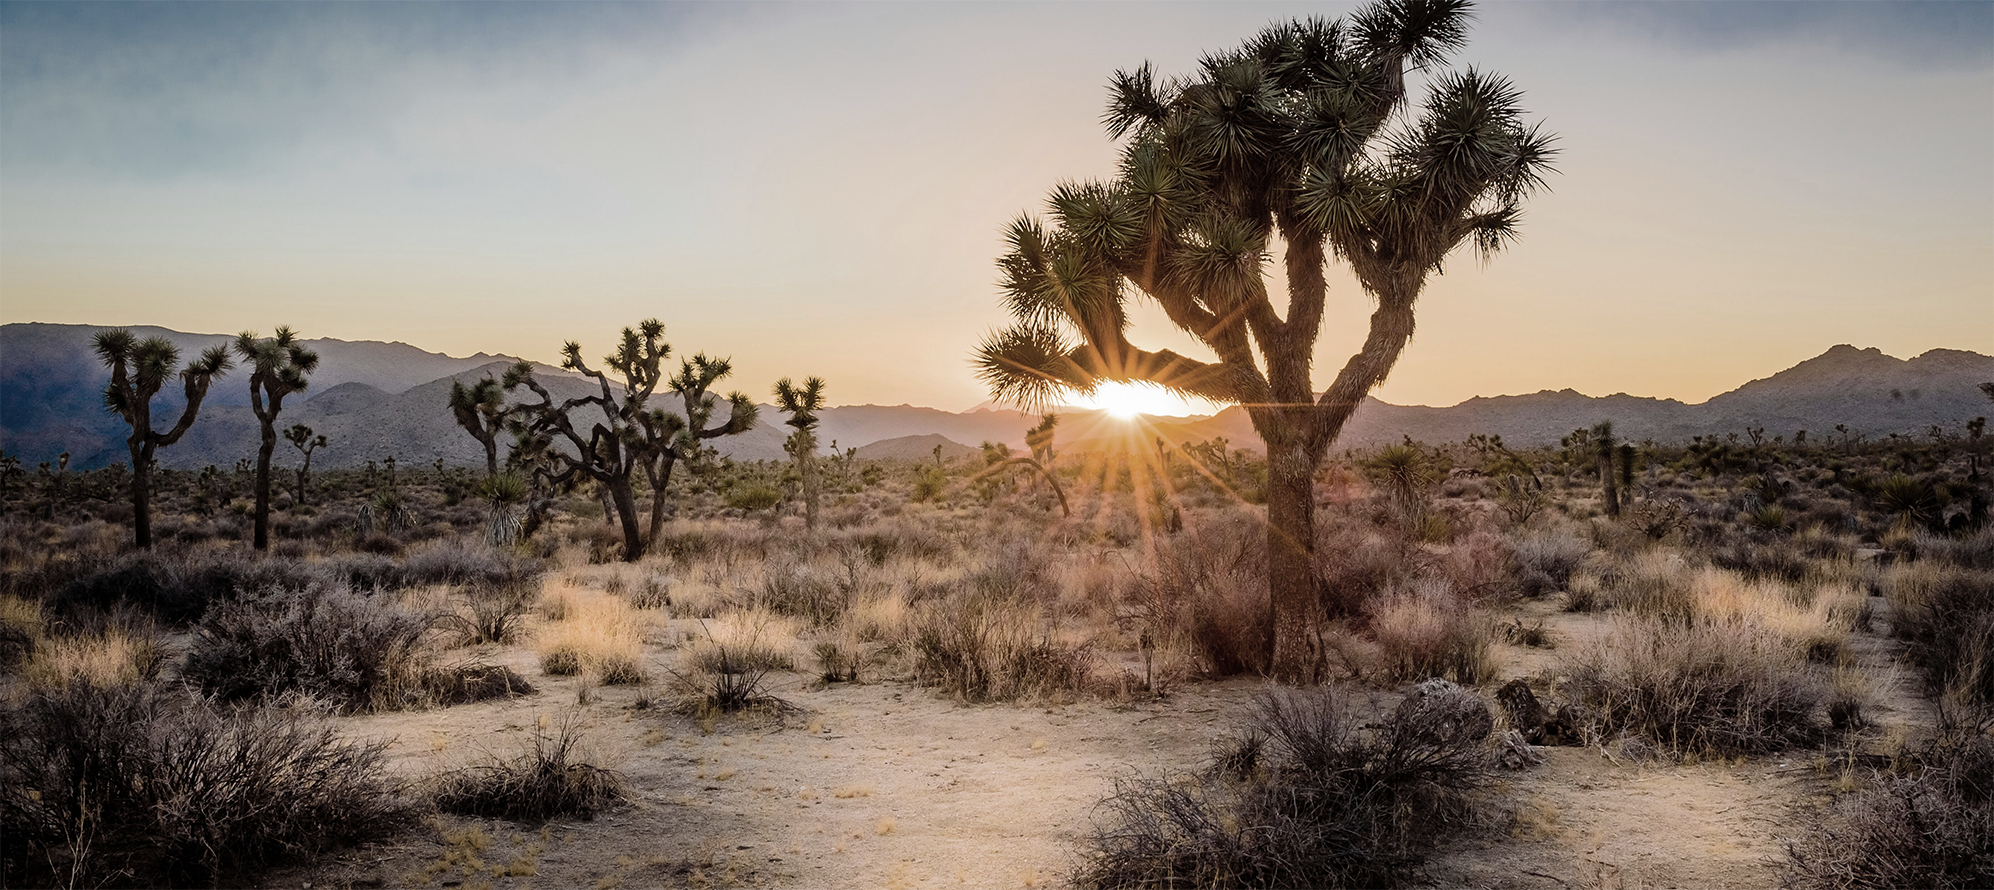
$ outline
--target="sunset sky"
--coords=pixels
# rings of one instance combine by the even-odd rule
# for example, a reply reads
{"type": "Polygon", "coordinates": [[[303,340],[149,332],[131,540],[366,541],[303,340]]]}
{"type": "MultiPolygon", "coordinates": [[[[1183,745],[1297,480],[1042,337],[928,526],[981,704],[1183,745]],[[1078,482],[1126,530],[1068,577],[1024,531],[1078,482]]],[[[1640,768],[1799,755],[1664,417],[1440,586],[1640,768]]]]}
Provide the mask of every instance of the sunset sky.
{"type": "MultiPolygon", "coordinates": [[[[1004,322],[994,282],[1002,228],[1061,179],[1109,176],[1117,150],[1098,124],[1111,72],[1152,60],[1165,73],[1188,73],[1202,51],[1230,48],[1276,18],[1349,12],[1353,4],[1054,3],[700,4],[34,4],[0,5],[0,321],[154,325],[215,334],[288,323],[307,336],[404,341],[457,356],[486,350],[553,362],[566,338],[601,356],[623,325],[658,316],[678,350],[732,354],[738,387],[763,396],[777,377],[824,376],[834,404],[907,402],[959,411],[986,399],[966,361],[981,335],[1004,322]]],[[[1470,397],[1563,388],[1699,401],[1847,342],[1906,358],[1937,346],[1994,353],[1994,3],[1486,3],[1457,64],[1504,73],[1523,89],[1530,116],[1560,135],[1559,173],[1530,205],[1520,242],[1485,267],[1463,251],[1421,298],[1418,333],[1379,397],[1401,404],[1449,405],[1470,397]]],[[[1331,312],[1316,363],[1319,389],[1361,341],[1369,301],[1348,277],[1332,272],[1331,312]]],[[[1153,310],[1132,329],[1137,344],[1195,351],[1153,310]]]]}

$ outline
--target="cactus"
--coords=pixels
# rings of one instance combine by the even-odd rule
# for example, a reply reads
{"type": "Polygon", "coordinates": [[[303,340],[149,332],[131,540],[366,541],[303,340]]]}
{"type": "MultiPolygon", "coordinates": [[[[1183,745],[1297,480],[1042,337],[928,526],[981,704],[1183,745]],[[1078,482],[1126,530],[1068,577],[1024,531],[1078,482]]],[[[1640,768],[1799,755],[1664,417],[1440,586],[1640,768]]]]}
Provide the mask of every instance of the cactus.
{"type": "Polygon", "coordinates": [[[275,426],[285,396],[306,389],[308,382],[306,378],[317,366],[318,354],[305,348],[288,326],[278,326],[272,338],[265,339],[250,330],[240,333],[232,346],[251,371],[250,386],[252,408],[259,421],[261,435],[256,467],[253,548],[267,551],[270,499],[270,468],[278,436],[275,426]]]}
{"type": "Polygon", "coordinates": [[[127,440],[133,471],[130,488],[134,512],[135,545],[142,550],[151,547],[150,488],[156,450],[176,443],[193,424],[212,379],[223,375],[233,364],[225,347],[214,346],[179,371],[187,403],[175,425],[162,434],[151,427],[151,400],[174,371],[180,352],[167,339],[156,337],[138,340],[126,329],[115,329],[98,333],[93,339],[94,350],[113,374],[103,393],[104,405],[128,424],[133,432],[127,440]]]}

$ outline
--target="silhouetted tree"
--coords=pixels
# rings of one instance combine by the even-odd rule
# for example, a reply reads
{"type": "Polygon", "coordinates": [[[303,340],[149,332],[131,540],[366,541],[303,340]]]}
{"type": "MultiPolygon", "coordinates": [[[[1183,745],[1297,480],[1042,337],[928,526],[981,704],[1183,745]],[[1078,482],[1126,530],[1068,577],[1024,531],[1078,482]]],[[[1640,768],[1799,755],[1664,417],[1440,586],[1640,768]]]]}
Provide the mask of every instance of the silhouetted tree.
{"type": "Polygon", "coordinates": [[[817,524],[821,489],[816,458],[817,444],[816,431],[819,421],[816,413],[824,407],[825,381],[815,376],[806,379],[802,386],[795,386],[788,377],[778,381],[774,389],[778,409],[790,416],[783,422],[794,429],[783,446],[798,468],[805,502],[806,528],[814,530],[817,524]]]}
{"type": "Polygon", "coordinates": [[[134,515],[135,546],[145,549],[151,547],[150,510],[150,489],[156,449],[176,443],[193,424],[212,379],[223,375],[232,364],[225,346],[212,347],[177,373],[182,381],[186,403],[177,422],[164,434],[151,428],[151,400],[174,373],[180,351],[160,336],[138,340],[126,329],[115,329],[97,333],[92,344],[101,361],[111,369],[111,378],[104,391],[104,405],[128,424],[132,431],[127,440],[133,470],[130,486],[134,515]]]}
{"type": "MultiPolygon", "coordinates": [[[[499,381],[487,376],[467,387],[461,381],[453,380],[447,402],[457,423],[470,434],[483,446],[487,460],[488,478],[498,475],[497,437],[505,427],[505,422],[512,410],[505,405],[504,389],[499,381]]],[[[516,367],[507,371],[509,376],[516,371],[516,367]]]]}
{"type": "Polygon", "coordinates": [[[682,416],[660,411],[654,413],[647,428],[650,458],[644,467],[654,494],[649,534],[653,539],[659,533],[665,516],[665,489],[676,465],[683,461],[689,468],[700,465],[696,458],[709,449],[704,443],[710,439],[741,434],[753,428],[758,419],[758,407],[744,393],[734,392],[728,395],[729,414],[726,421],[714,426],[713,419],[720,400],[708,391],[713,384],[731,374],[731,361],[726,358],[713,358],[701,353],[688,360],[682,360],[680,370],[669,382],[670,391],[681,398],[683,409],[682,416]]]}
{"type": "Polygon", "coordinates": [[[314,451],[329,444],[326,435],[314,435],[314,430],[305,424],[294,424],[285,431],[285,437],[302,454],[302,462],[296,473],[296,503],[301,506],[306,503],[307,485],[310,463],[314,451]]]}
{"type": "Polygon", "coordinates": [[[1471,11],[1466,0],[1380,0],[1345,21],[1313,19],[1273,25],[1238,48],[1209,55],[1190,77],[1160,81],[1150,67],[1116,73],[1104,122],[1111,137],[1124,140],[1120,172],[1111,182],[1061,183],[1048,196],[1052,225],[1025,217],[1012,225],[1001,267],[1005,303],[1017,323],[988,337],[975,354],[980,374],[1000,399],[1035,407],[1065,389],[1090,392],[1102,381],[1152,382],[1177,392],[1242,405],[1267,446],[1271,601],[1275,628],[1268,655],[1273,672],[1288,678],[1315,678],[1324,666],[1320,630],[1323,600],[1313,565],[1312,476],[1351,413],[1392,368],[1414,329],[1414,301],[1455,248],[1471,242],[1485,258],[1516,238],[1523,203],[1549,169],[1551,137],[1524,123],[1519,90],[1485,71],[1432,71],[1465,41],[1471,11]],[[1363,346],[1318,397],[1309,376],[1327,297],[1324,266],[1332,256],[1347,263],[1376,305],[1363,346]],[[1128,300],[1137,292],[1156,300],[1171,320],[1216,353],[1215,363],[1134,347],[1126,337],[1128,300]],[[1263,274],[1277,237],[1284,245],[1286,306],[1278,310],[1263,274]],[[1430,70],[1425,108],[1416,118],[1406,108],[1405,73],[1430,70]]]}
{"type": "Polygon", "coordinates": [[[1601,484],[1604,509],[1609,517],[1619,517],[1620,507],[1614,464],[1616,444],[1611,421],[1602,421],[1591,429],[1590,443],[1596,448],[1598,472],[1601,484]]]}
{"type": "MultiPolygon", "coordinates": [[[[563,467],[546,475],[550,483],[569,484],[578,474],[599,482],[606,492],[625,541],[623,559],[635,562],[644,552],[644,539],[638,527],[631,476],[641,468],[652,477],[654,497],[662,498],[669,467],[664,458],[676,459],[691,428],[684,418],[648,404],[661,381],[660,365],[671,349],[661,341],[663,326],[657,319],[646,319],[636,328],[623,328],[621,344],[603,361],[621,378],[614,388],[607,374],[587,366],[575,341],[564,344],[562,366],[596,380],[601,393],[555,403],[524,361],[508,370],[503,383],[508,391],[523,385],[539,396],[540,402],[515,405],[515,427],[522,437],[520,448],[563,467]],[[575,418],[575,412],[590,405],[601,411],[602,419],[592,422],[575,418]],[[568,449],[550,447],[556,436],[568,449]],[[586,436],[576,425],[587,422],[586,436]]],[[[704,393],[704,386],[728,372],[727,363],[700,358],[710,376],[686,363],[672,385],[677,392],[683,382],[689,405],[697,404],[709,418],[714,404],[704,393]]],[[[755,407],[744,395],[731,396],[735,413],[721,429],[691,432],[690,441],[752,429],[755,407]]],[[[659,517],[654,507],[653,526],[659,517]]]]}
{"type": "Polygon", "coordinates": [[[252,331],[243,331],[234,342],[235,352],[251,370],[250,387],[252,409],[259,421],[261,435],[256,466],[253,547],[258,550],[268,549],[268,523],[270,504],[270,469],[278,437],[275,425],[284,397],[307,388],[307,377],[317,366],[319,355],[303,346],[288,326],[278,326],[272,338],[261,338],[252,331]]]}

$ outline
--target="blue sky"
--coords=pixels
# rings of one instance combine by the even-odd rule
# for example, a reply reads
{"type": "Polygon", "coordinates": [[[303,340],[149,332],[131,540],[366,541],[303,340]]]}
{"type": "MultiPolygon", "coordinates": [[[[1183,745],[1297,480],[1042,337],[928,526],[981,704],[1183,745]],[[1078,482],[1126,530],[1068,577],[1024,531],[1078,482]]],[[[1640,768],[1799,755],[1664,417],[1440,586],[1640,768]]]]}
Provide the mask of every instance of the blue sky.
{"type": "MultiPolygon", "coordinates": [[[[937,4],[32,3],[0,5],[0,321],[146,324],[217,333],[289,323],[309,336],[401,340],[453,354],[502,351],[550,361],[567,338],[601,354],[621,326],[656,315],[680,350],[732,354],[741,388],[760,392],[780,376],[824,375],[835,403],[917,403],[958,410],[983,399],[965,360],[981,333],[1003,321],[992,282],[1001,228],[1060,179],[1109,175],[1116,152],[1097,123],[1110,73],[1149,60],[1172,73],[1282,17],[1348,12],[1343,4],[937,4]]],[[[1551,192],[1532,201],[1521,242],[1486,267],[1463,255],[1422,297],[1418,333],[1380,397],[1423,405],[1555,387],[1700,400],[1848,341],[1906,357],[1937,346],[1994,352],[1994,3],[1488,3],[1457,61],[1509,75],[1565,150],[1551,192]]],[[[1332,275],[1334,311],[1318,355],[1319,386],[1359,342],[1369,304],[1348,278],[1332,275]]],[[[1152,312],[1132,332],[1142,345],[1191,348],[1152,312]]]]}

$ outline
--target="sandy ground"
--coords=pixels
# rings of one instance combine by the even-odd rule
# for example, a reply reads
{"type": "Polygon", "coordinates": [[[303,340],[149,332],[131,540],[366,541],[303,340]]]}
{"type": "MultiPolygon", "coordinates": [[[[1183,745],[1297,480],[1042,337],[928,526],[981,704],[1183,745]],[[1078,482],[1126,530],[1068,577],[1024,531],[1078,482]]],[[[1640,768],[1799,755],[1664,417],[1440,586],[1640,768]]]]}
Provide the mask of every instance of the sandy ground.
{"type": "MultiPolygon", "coordinates": [[[[266,875],[272,887],[421,886],[522,888],[700,886],[849,887],[1029,887],[1059,885],[1072,867],[1096,806],[1120,778],[1197,769],[1215,740],[1237,726],[1260,682],[1188,683],[1157,699],[1028,705],[965,705],[895,679],[813,688],[802,674],[782,674],[773,691],[799,709],[786,717],[699,721],[640,703],[657,688],[594,688],[581,706],[578,680],[544,677],[526,648],[484,652],[538,684],[537,694],[512,701],[347,719],[343,726],[353,737],[388,741],[394,770],[416,779],[492,754],[508,754],[573,712],[585,719],[596,754],[625,774],[633,803],[593,821],[558,820],[543,826],[446,816],[398,839],[350,851],[314,866],[266,875]]],[[[1546,762],[1505,777],[1489,822],[1438,849],[1417,883],[1441,887],[1530,888],[1758,888],[1778,885],[1782,842],[1824,806],[1841,769],[1828,754],[1810,751],[1722,762],[1683,763],[1618,748],[1539,748],[1546,762]]],[[[1905,671],[1892,669],[1894,643],[1859,634],[1854,651],[1879,683],[1875,738],[1930,721],[1905,671]]],[[[1525,624],[1544,621],[1557,648],[1599,631],[1599,616],[1567,615],[1540,601],[1521,607],[1525,624]]],[[[1504,675],[1555,679],[1560,650],[1504,646],[1504,675]]]]}

